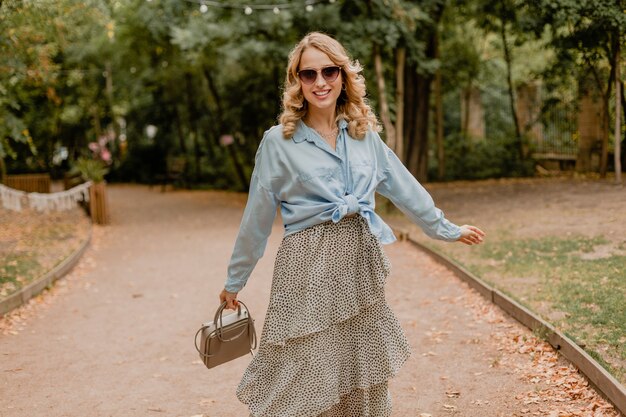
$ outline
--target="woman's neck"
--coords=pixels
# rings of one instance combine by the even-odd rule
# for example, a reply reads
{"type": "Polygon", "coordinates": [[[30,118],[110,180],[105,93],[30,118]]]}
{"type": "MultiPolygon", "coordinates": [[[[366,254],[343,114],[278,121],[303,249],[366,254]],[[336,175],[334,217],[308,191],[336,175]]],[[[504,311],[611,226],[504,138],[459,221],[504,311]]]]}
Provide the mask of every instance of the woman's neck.
{"type": "Polygon", "coordinates": [[[319,130],[328,131],[332,130],[336,125],[335,119],[336,119],[335,111],[333,108],[332,111],[325,112],[313,111],[313,112],[309,110],[305,116],[304,121],[308,126],[319,130]]]}

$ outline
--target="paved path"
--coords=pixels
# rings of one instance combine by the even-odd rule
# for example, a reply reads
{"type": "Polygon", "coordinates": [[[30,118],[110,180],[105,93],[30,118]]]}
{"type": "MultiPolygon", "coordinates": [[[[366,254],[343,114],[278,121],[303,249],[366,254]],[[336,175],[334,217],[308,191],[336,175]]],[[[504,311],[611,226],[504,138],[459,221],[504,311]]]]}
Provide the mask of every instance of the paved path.
{"type": "MultiPolygon", "coordinates": [[[[223,192],[199,192],[179,191],[162,193],[139,186],[112,186],[109,191],[113,224],[96,230],[94,244],[67,283],[60,283],[68,289],[45,305],[32,307],[36,312],[14,334],[0,335],[0,416],[120,416],[247,417],[246,408],[235,398],[234,390],[249,359],[245,357],[209,372],[199,361],[192,344],[192,337],[200,323],[212,317],[224,279],[224,275],[246,196],[223,192]]],[[[534,401],[532,396],[549,383],[529,376],[530,352],[520,353],[530,335],[479,297],[447,271],[404,242],[385,247],[394,267],[387,286],[388,301],[402,322],[414,354],[391,385],[395,416],[481,416],[539,415],[563,402],[534,401]]],[[[281,239],[281,225],[277,220],[267,251],[241,295],[257,318],[259,332],[268,300],[273,260],[281,239]]],[[[566,369],[568,365],[555,359],[555,364],[566,369]]]]}

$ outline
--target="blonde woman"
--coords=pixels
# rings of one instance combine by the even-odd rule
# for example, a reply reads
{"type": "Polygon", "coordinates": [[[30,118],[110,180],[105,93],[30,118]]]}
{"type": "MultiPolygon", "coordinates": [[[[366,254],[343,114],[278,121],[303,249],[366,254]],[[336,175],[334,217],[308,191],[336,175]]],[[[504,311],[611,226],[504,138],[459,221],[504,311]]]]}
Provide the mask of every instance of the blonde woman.
{"type": "Polygon", "coordinates": [[[264,251],[278,207],[285,227],[285,233],[276,258],[269,304],[261,335],[258,353],[249,364],[237,389],[237,398],[248,406],[253,417],[345,417],[390,416],[391,402],[387,381],[397,373],[410,354],[410,348],[399,322],[385,301],[384,288],[390,265],[381,245],[395,241],[392,231],[374,211],[374,193],[378,192],[388,198],[432,238],[477,245],[485,234],[474,226],[457,226],[446,219],[427,193],[380,138],[378,123],[367,102],[365,85],[358,62],[351,61],[342,45],[327,35],[315,32],[307,35],[299,42],[289,56],[280,122],[265,133],[257,152],[248,200],[229,266],[225,288],[219,296],[233,310],[237,305],[237,297],[264,251]]]}

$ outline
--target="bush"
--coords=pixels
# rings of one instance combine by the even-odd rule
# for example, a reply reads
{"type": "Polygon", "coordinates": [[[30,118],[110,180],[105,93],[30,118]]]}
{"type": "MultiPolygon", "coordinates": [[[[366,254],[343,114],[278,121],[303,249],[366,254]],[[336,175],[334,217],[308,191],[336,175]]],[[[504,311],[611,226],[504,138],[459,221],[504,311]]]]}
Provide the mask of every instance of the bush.
{"type": "Polygon", "coordinates": [[[98,183],[103,181],[105,176],[109,171],[109,169],[103,161],[81,157],[76,160],[74,164],[72,169],[70,170],[70,174],[80,174],[83,180],[88,181],[93,181],[94,183],[98,183]]]}
{"type": "MultiPolygon", "coordinates": [[[[521,161],[513,137],[506,135],[497,136],[475,141],[458,134],[446,136],[444,144],[445,148],[445,174],[443,180],[477,179],[528,176],[533,174],[533,162],[529,160],[521,161]]],[[[429,178],[436,179],[438,167],[436,157],[431,157],[432,164],[429,168],[429,178]]]]}

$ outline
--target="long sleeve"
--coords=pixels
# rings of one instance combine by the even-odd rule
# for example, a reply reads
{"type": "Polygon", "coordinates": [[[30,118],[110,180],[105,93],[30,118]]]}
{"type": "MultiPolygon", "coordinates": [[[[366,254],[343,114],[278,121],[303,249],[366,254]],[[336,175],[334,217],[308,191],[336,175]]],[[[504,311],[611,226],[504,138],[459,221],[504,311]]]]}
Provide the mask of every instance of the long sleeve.
{"type": "Polygon", "coordinates": [[[228,268],[225,289],[230,292],[239,292],[245,285],[252,271],[263,254],[265,250],[268,238],[271,232],[273,222],[275,218],[279,200],[275,194],[267,186],[263,185],[263,173],[268,158],[262,154],[263,141],[257,153],[255,168],[252,175],[250,189],[247,202],[228,268]]]}
{"type": "Polygon", "coordinates": [[[448,241],[456,241],[461,235],[460,227],[446,219],[443,212],[435,206],[431,196],[406,168],[393,152],[380,140],[379,159],[383,173],[383,178],[375,190],[390,200],[431,238],[448,241]]]}

